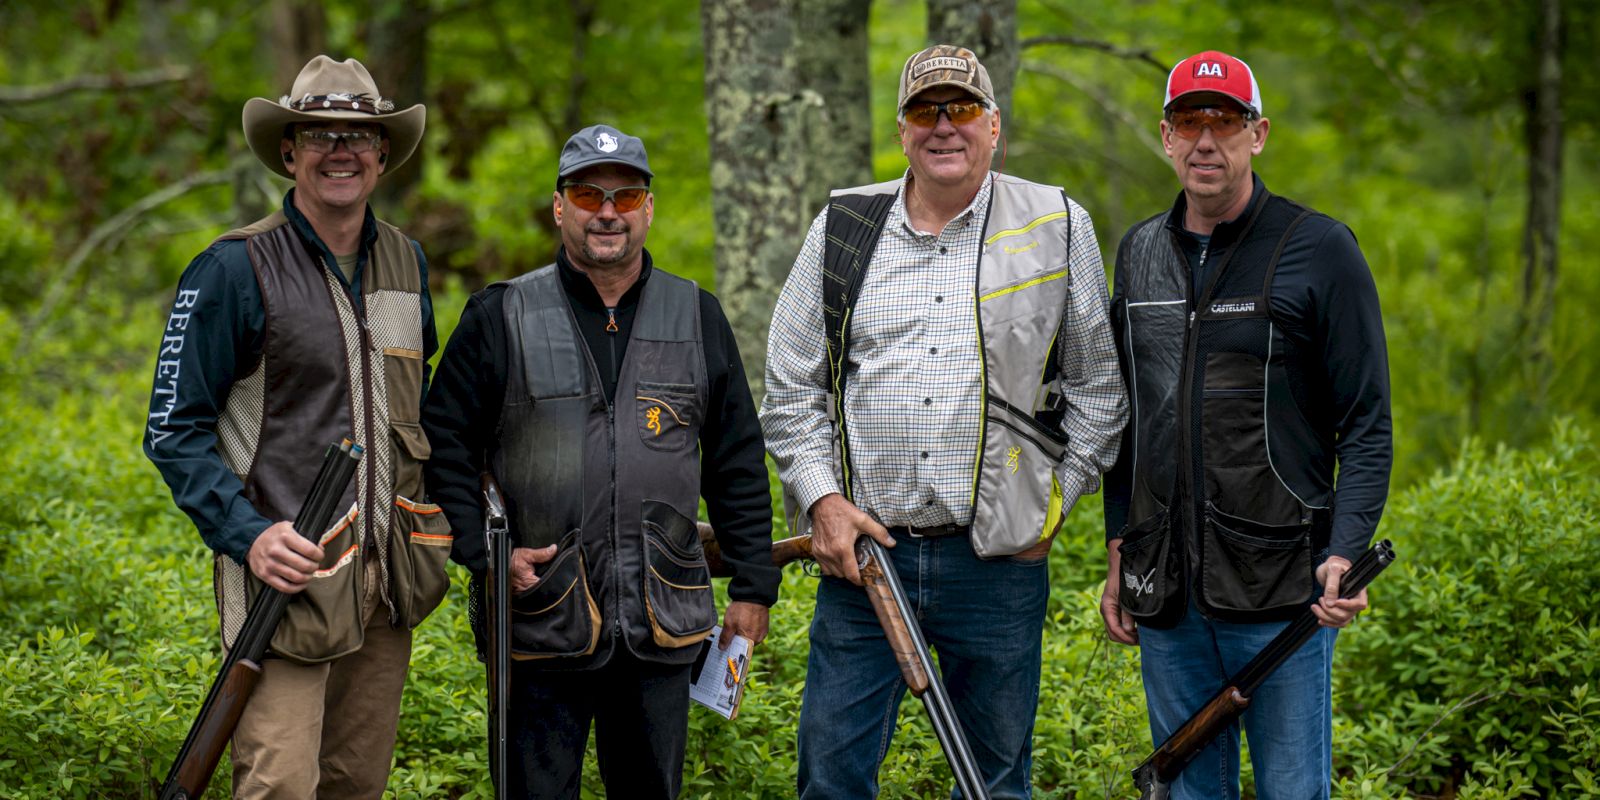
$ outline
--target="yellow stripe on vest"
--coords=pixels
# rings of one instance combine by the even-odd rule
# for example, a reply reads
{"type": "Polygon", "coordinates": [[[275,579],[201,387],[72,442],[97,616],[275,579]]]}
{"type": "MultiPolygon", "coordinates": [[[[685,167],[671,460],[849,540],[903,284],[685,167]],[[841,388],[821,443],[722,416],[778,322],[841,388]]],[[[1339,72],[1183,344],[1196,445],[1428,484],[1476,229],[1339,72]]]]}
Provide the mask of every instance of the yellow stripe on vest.
{"type": "Polygon", "coordinates": [[[1036,219],[1021,228],[998,231],[985,241],[985,245],[991,244],[1003,238],[1025,234],[1042,225],[1052,221],[1069,217],[1069,212],[1064,210],[1043,216],[1036,219]]]}
{"type": "Polygon", "coordinates": [[[991,292],[979,298],[980,303],[1008,294],[1065,277],[1069,274],[1069,270],[1065,269],[1035,278],[1020,284],[991,292]]]}

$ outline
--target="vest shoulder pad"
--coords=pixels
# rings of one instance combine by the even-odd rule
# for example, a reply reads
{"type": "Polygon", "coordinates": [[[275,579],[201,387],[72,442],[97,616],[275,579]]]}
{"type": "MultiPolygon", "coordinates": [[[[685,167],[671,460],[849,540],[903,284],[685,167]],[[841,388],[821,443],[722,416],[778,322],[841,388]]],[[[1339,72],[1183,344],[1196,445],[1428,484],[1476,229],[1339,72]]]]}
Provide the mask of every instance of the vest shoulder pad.
{"type": "Polygon", "coordinates": [[[223,241],[247,239],[260,234],[268,232],[287,224],[288,220],[284,212],[280,209],[262,219],[243,227],[232,230],[219,236],[213,243],[223,241]]]}

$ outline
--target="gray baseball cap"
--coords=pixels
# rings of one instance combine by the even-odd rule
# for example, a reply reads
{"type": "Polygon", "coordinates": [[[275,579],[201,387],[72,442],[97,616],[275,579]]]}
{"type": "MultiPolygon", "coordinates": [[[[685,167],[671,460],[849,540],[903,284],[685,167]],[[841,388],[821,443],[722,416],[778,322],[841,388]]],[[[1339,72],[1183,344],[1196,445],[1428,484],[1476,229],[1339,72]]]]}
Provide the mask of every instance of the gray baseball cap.
{"type": "Polygon", "coordinates": [[[641,139],[623,133],[613,127],[605,125],[594,125],[583,129],[569,138],[562,149],[558,166],[558,177],[563,179],[582,169],[599,164],[613,163],[627,166],[639,171],[647,178],[653,178],[653,174],[649,167],[645,149],[641,139]]]}

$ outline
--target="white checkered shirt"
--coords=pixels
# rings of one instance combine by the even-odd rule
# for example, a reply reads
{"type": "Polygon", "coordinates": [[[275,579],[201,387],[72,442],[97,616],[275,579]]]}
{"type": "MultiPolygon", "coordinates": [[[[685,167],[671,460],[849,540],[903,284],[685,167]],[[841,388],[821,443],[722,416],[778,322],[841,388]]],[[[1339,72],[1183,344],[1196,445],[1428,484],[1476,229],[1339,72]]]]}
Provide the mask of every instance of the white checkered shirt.
{"type": "MultiPolygon", "coordinates": [[[[983,402],[981,352],[976,335],[976,271],[993,184],[987,181],[968,207],[935,236],[910,227],[902,191],[892,204],[849,323],[851,366],[844,392],[855,503],[889,527],[972,523],[971,490],[983,402]]],[[[828,417],[827,368],[821,280],[827,208],[816,217],[778,299],[770,329],[762,419],[765,438],[786,486],[804,512],[825,495],[841,491],[828,417]]],[[[1081,495],[1093,493],[1114,461],[1127,414],[1127,402],[1110,328],[1104,271],[1091,219],[1081,207],[1069,201],[1072,236],[1069,266],[1072,277],[1058,359],[1069,447],[1057,470],[1067,508],[1081,495]]]]}

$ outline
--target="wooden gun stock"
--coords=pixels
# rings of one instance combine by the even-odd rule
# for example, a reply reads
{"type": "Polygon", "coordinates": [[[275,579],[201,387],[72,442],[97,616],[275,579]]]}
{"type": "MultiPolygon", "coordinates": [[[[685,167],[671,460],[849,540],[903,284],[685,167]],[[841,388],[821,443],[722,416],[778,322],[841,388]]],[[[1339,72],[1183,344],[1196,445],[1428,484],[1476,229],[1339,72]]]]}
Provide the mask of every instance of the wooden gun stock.
{"type": "MultiPolygon", "coordinates": [[[[1201,750],[1242,715],[1257,690],[1276,669],[1316,633],[1320,625],[1309,608],[1302,611],[1229,680],[1224,688],[1190,718],[1133,771],[1134,782],[1140,793],[1140,800],[1166,800],[1170,795],[1170,785],[1201,750]]],[[[1395,554],[1390,541],[1382,540],[1358,556],[1346,573],[1340,587],[1340,596],[1347,599],[1357,595],[1394,560],[1395,554]]]]}
{"type": "Polygon", "coordinates": [[[929,687],[929,677],[918,649],[901,613],[892,589],[889,584],[882,567],[875,558],[868,557],[859,565],[860,573],[870,601],[909,689],[914,696],[921,698],[929,687]]]}
{"type": "Polygon", "coordinates": [[[186,800],[203,795],[261,674],[261,668],[252,661],[241,659],[235,663],[217,687],[214,702],[203,710],[203,715],[195,724],[196,730],[194,744],[173,767],[173,779],[163,791],[161,800],[186,800]]]}
{"type": "Polygon", "coordinates": [[[1230,687],[1218,694],[1191,718],[1150,756],[1148,762],[1161,774],[1170,774],[1188,762],[1180,757],[1185,752],[1198,752],[1219,735],[1244,713],[1250,702],[1249,698],[1242,696],[1236,687],[1230,687]]]}
{"type": "MultiPolygon", "coordinates": [[[[704,522],[697,522],[697,529],[707,565],[712,577],[733,577],[734,569],[724,561],[712,527],[704,522]]],[[[795,561],[812,558],[811,539],[809,535],[786,538],[772,543],[772,564],[780,568],[795,561]]]]}

